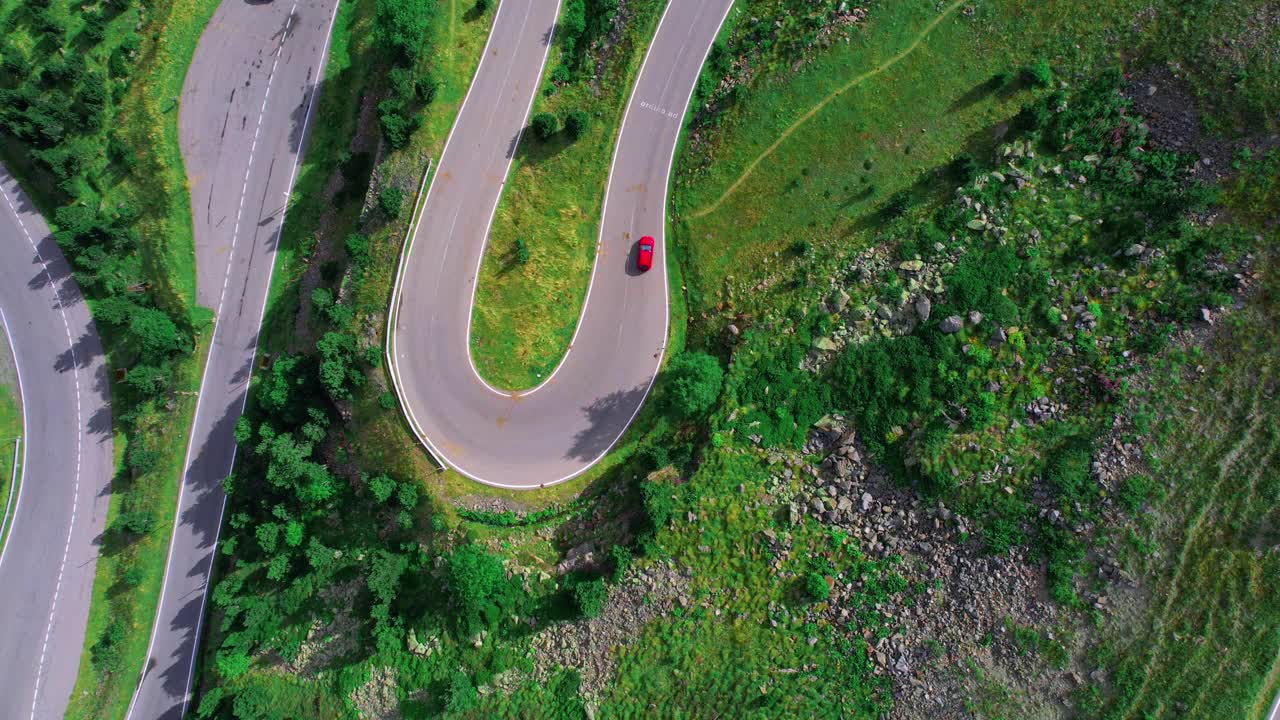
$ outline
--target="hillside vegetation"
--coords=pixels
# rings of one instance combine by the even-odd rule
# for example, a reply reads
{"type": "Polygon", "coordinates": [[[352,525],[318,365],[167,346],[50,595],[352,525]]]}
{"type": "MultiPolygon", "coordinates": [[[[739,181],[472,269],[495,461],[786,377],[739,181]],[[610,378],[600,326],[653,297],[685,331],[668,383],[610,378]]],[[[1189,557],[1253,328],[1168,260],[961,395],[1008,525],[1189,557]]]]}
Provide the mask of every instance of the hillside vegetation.
{"type": "MultiPolygon", "coordinates": [[[[1273,106],[1264,3],[1100,3],[1085,15],[1072,3],[866,3],[748,0],[735,9],[699,83],[671,206],[679,295],[671,356],[648,404],[613,456],[564,490],[490,494],[432,466],[399,415],[380,363],[390,282],[426,161],[440,148],[482,48],[493,5],[357,2],[335,43],[353,79],[320,99],[331,135],[308,160],[289,262],[269,313],[271,355],[236,434],[245,452],[228,486],[230,505],[198,704],[199,717],[756,717],[1256,716],[1276,684],[1274,619],[1262,580],[1274,569],[1270,356],[1278,156],[1268,146],[1273,106]],[[1255,53],[1214,54],[1222,37],[1256,42],[1255,53]]],[[[550,171],[606,137],[604,116],[577,142],[520,162],[553,193],[586,192],[600,177],[550,171]]],[[[607,49],[569,34],[556,41],[579,75],[556,79],[543,108],[588,86],[607,49]]],[[[507,197],[511,213],[544,211],[507,197]]]]}

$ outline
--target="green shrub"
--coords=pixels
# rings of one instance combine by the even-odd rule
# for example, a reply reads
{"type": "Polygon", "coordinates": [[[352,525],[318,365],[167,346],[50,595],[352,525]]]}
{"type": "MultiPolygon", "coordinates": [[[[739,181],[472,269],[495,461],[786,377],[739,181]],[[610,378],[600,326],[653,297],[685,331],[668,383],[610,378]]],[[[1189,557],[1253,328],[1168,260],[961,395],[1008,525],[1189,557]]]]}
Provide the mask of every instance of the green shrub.
{"type": "Polygon", "coordinates": [[[404,200],[404,192],[399,187],[391,186],[381,190],[378,197],[379,206],[386,217],[393,219],[399,217],[404,200]]]}
{"type": "Polygon", "coordinates": [[[892,218],[899,217],[905,213],[909,206],[911,197],[910,190],[904,189],[896,192],[887,200],[883,210],[886,216],[892,218]]]}
{"type": "Polygon", "coordinates": [[[669,484],[664,482],[644,479],[641,483],[641,491],[645,512],[652,528],[658,529],[666,526],[675,511],[676,501],[674,497],[674,488],[669,484]]]}
{"type": "Polygon", "coordinates": [[[1132,515],[1136,516],[1142,509],[1143,505],[1155,497],[1159,489],[1157,483],[1149,477],[1143,474],[1136,474],[1125,478],[1122,484],[1118,496],[1119,503],[1132,515]]]}
{"type": "Polygon", "coordinates": [[[979,172],[979,167],[977,162],[972,154],[965,152],[956,156],[949,165],[950,172],[956,181],[962,185],[966,184],[972,180],[979,172]]]}
{"type": "Polygon", "coordinates": [[[570,137],[575,140],[586,134],[590,127],[590,117],[585,111],[575,110],[568,113],[565,122],[565,128],[570,137]]]}
{"type": "Polygon", "coordinates": [[[459,621],[465,632],[473,632],[486,625],[495,625],[503,612],[514,602],[513,589],[501,560],[477,545],[465,545],[453,551],[447,558],[448,587],[461,610],[459,621]]]}
{"type": "Polygon", "coordinates": [[[1057,496],[1064,512],[1071,512],[1077,504],[1087,509],[1096,495],[1096,484],[1092,479],[1090,473],[1091,455],[1086,441],[1074,440],[1053,454],[1046,468],[1045,478],[1057,496]]]}
{"type": "Polygon", "coordinates": [[[805,576],[804,583],[804,588],[807,595],[812,599],[816,601],[823,601],[829,599],[831,592],[831,587],[826,578],[823,574],[816,572],[811,572],[805,576]]]}
{"type": "Polygon", "coordinates": [[[559,132],[559,122],[553,113],[541,112],[536,114],[532,117],[530,126],[534,134],[539,140],[546,141],[550,139],[559,132]]]}
{"type": "Polygon", "coordinates": [[[684,417],[697,417],[709,410],[719,397],[723,383],[724,373],[717,360],[713,357],[705,353],[694,351],[683,351],[671,359],[666,370],[671,403],[684,417]]]}
{"type": "Polygon", "coordinates": [[[531,257],[530,251],[526,241],[522,238],[517,237],[514,242],[513,257],[516,264],[520,265],[524,265],[528,263],[531,257]]]}
{"type": "Polygon", "coordinates": [[[595,579],[587,581],[582,581],[575,585],[573,592],[575,604],[584,616],[590,618],[598,617],[606,606],[608,598],[608,587],[603,579],[595,579]]]}
{"type": "Polygon", "coordinates": [[[1024,81],[1036,87],[1049,87],[1053,81],[1053,72],[1046,59],[1041,59],[1023,68],[1021,74],[1024,81]]]}
{"type": "Polygon", "coordinates": [[[611,547],[610,556],[612,567],[610,576],[613,582],[617,583],[623,579],[631,565],[632,561],[632,557],[631,550],[625,546],[616,544],[611,547]]]}
{"type": "Polygon", "coordinates": [[[368,480],[368,488],[378,503],[386,503],[395,492],[397,485],[395,480],[385,475],[378,475],[368,480]]]}
{"type": "Polygon", "coordinates": [[[447,695],[446,710],[451,713],[465,713],[475,708],[479,702],[479,696],[470,676],[462,670],[455,670],[450,676],[447,695]]]}
{"type": "Polygon", "coordinates": [[[114,529],[121,534],[140,535],[146,535],[153,531],[158,523],[154,514],[145,510],[134,510],[120,513],[113,524],[114,529]]]}
{"type": "Polygon", "coordinates": [[[347,254],[353,264],[359,268],[365,266],[369,259],[369,241],[367,236],[359,233],[352,233],[347,236],[344,243],[347,254]]]}

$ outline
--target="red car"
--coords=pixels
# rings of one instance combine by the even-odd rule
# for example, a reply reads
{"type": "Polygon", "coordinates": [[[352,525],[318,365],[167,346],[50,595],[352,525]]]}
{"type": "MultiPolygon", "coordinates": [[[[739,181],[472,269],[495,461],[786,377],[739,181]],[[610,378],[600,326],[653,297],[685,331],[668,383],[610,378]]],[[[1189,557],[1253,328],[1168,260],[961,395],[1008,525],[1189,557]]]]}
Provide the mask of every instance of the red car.
{"type": "Polygon", "coordinates": [[[655,241],[653,237],[649,236],[645,236],[640,239],[637,262],[638,269],[642,272],[650,270],[652,266],[655,241]]]}

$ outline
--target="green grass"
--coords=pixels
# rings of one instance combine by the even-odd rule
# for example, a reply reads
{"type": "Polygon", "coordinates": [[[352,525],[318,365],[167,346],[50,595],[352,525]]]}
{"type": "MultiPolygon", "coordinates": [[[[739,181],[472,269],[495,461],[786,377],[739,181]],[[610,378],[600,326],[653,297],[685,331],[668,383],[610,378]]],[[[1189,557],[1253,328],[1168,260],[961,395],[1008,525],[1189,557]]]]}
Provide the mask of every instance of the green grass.
{"type": "MultiPolygon", "coordinates": [[[[1116,61],[1110,35],[1125,37],[1133,48],[1132,63],[1187,58],[1210,26],[1217,32],[1238,31],[1249,10],[1232,11],[1224,18],[1202,19],[1172,3],[1157,3],[1159,15],[1139,32],[1133,29],[1136,13],[1147,4],[1121,0],[1093,5],[1087,14],[1068,2],[1022,3],[1000,0],[977,4],[973,17],[954,11],[943,20],[934,3],[915,0],[901,3],[876,3],[849,43],[836,43],[798,71],[769,76],[752,86],[746,102],[739,102],[722,114],[711,137],[683,154],[672,207],[677,241],[692,272],[689,278],[691,309],[695,315],[727,302],[726,285],[737,288],[739,303],[750,293],[758,306],[787,304],[783,291],[743,293],[764,278],[784,272],[782,262],[787,250],[806,242],[821,252],[864,243],[882,221],[878,214],[888,196],[909,188],[916,202],[935,201],[920,181],[964,150],[980,157],[995,146],[995,131],[1028,99],[1019,82],[1006,92],[986,85],[997,72],[1017,73],[1022,66],[1043,57],[1062,80],[1074,84],[1079,70],[1116,61]],[[776,202],[759,202],[760,197],[777,197],[776,202]]],[[[1194,90],[1219,102],[1203,109],[1222,126],[1239,112],[1235,99],[1200,91],[1231,70],[1221,65],[1203,65],[1190,77],[1194,90]]]]}
{"type": "Polygon", "coordinates": [[[1162,552],[1136,560],[1154,576],[1153,604],[1139,631],[1114,660],[1116,691],[1108,717],[1261,718],[1280,685],[1280,605],[1268,580],[1280,572],[1280,559],[1266,550],[1278,541],[1276,506],[1280,499],[1280,398],[1261,390],[1280,381],[1273,350],[1280,341],[1280,313],[1274,282],[1262,304],[1245,312],[1200,363],[1211,369],[1208,378],[1188,387],[1184,380],[1177,395],[1159,391],[1151,400],[1160,417],[1173,420],[1176,426],[1151,449],[1168,496],[1149,537],[1162,552]]]}
{"type": "Polygon", "coordinates": [[[5,384],[0,384],[0,518],[0,550],[3,550],[10,526],[12,507],[10,502],[11,498],[15,499],[18,488],[15,472],[15,463],[17,472],[21,472],[21,461],[20,438],[22,434],[22,412],[17,393],[5,384]],[[19,449],[16,456],[14,450],[15,446],[19,449]]]}
{"type": "Polygon", "coordinates": [[[24,419],[21,404],[21,389],[18,383],[16,361],[8,336],[0,338],[0,552],[3,550],[11,524],[13,512],[19,488],[22,458],[20,445],[24,419]]]}
{"type": "MultiPolygon", "coordinates": [[[[564,354],[576,328],[594,262],[602,205],[617,134],[633,83],[661,11],[662,3],[648,1],[627,3],[627,23],[621,39],[611,50],[605,72],[599,80],[592,75],[559,85],[548,82],[534,104],[531,114],[550,113],[562,119],[571,111],[584,111],[592,118],[588,133],[574,141],[565,130],[545,142],[525,132],[495,215],[479,277],[472,319],[471,350],[477,370],[490,384],[507,389],[524,389],[537,385],[552,372],[564,354]],[[517,239],[525,241],[531,256],[526,264],[517,263],[514,250],[517,239]]],[[[547,63],[546,76],[551,77],[564,60],[556,49],[547,63]]]]}
{"type": "Polygon", "coordinates": [[[1126,557],[1131,569],[1149,578],[1154,589],[1136,624],[1111,628],[1095,656],[1114,676],[1114,693],[1109,699],[1106,718],[1263,718],[1280,685],[1280,601],[1272,590],[1280,561],[1273,549],[1280,539],[1280,396],[1274,391],[1280,379],[1275,349],[1280,343],[1280,286],[1275,277],[1280,236],[1262,227],[1280,197],[1280,153],[1249,166],[1226,189],[1225,200],[1235,217],[1258,228],[1261,286],[1246,309],[1226,319],[1204,353],[1172,353],[1151,382],[1137,412],[1150,418],[1155,438],[1149,449],[1153,473],[1163,490],[1154,512],[1139,522],[1126,557]]]}
{"type": "Polygon", "coordinates": [[[324,229],[318,221],[333,211],[332,227],[348,227],[358,213],[367,180],[366,170],[350,180],[347,202],[333,202],[325,193],[326,185],[351,154],[350,148],[360,117],[362,99],[366,90],[351,74],[375,51],[366,38],[373,10],[370,3],[347,2],[340,4],[334,22],[324,69],[324,80],[303,157],[288,204],[288,210],[277,252],[263,320],[261,350],[272,354],[287,350],[293,338],[293,324],[300,302],[299,289],[308,265],[308,256],[324,229]]]}
{"type": "Polygon", "coordinates": [[[887,686],[871,674],[862,633],[884,630],[875,604],[890,601],[896,590],[873,590],[875,580],[897,576],[889,563],[868,561],[855,540],[809,520],[791,527],[778,520],[775,509],[760,501],[770,484],[770,474],[758,459],[740,452],[709,450],[710,455],[687,484],[670,490],[680,497],[672,524],[657,535],[658,556],[670,559],[690,576],[690,607],[649,626],[636,641],[619,650],[618,680],[605,692],[601,708],[605,717],[647,718],[655,704],[677,713],[672,717],[877,717],[887,709],[887,686]],[[824,602],[815,603],[799,589],[803,579],[814,572],[844,580],[866,578],[866,590],[852,591],[845,606],[858,609],[858,631],[850,635],[823,620],[824,602]],[[766,529],[791,540],[789,547],[773,552],[762,537],[766,529]],[[691,511],[697,521],[685,521],[691,511]]]}
{"type": "Polygon", "coordinates": [[[1025,93],[988,93],[982,88],[996,71],[1012,70],[1036,56],[1035,48],[1049,33],[1061,31],[1059,16],[1070,11],[1060,3],[1039,3],[1014,13],[1001,3],[986,3],[972,19],[954,11],[939,21],[933,3],[913,2],[874,5],[863,29],[855,31],[851,43],[835,45],[797,73],[774,77],[725,114],[714,140],[685,155],[673,203],[678,240],[696,274],[690,274],[691,308],[695,313],[716,305],[730,276],[739,289],[769,273],[783,251],[805,240],[820,248],[857,242],[859,235],[875,228],[877,212],[884,199],[965,149],[978,154],[995,146],[994,128],[1026,101],[1025,93]],[[787,212],[775,212],[776,204],[758,202],[761,196],[776,196],[787,212]],[[831,152],[834,137],[839,137],[839,152],[831,152]]]}

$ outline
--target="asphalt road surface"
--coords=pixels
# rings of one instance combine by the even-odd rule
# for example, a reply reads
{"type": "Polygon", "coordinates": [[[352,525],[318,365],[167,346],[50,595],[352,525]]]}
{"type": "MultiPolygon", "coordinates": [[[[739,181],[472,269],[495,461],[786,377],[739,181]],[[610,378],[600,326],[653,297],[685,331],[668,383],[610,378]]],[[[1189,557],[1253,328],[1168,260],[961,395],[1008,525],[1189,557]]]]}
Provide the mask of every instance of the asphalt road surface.
{"type": "Polygon", "coordinates": [[[185,81],[180,110],[180,140],[192,195],[200,304],[215,309],[216,324],[190,440],[160,605],[154,625],[148,656],[128,716],[133,720],[177,719],[184,714],[189,699],[206,593],[225,502],[221,482],[230,472],[235,458],[234,425],[243,411],[286,203],[314,106],[338,0],[278,0],[274,2],[223,1],[201,38],[185,81]]]}
{"type": "Polygon", "coordinates": [[[668,178],[684,115],[703,63],[733,0],[672,0],[664,14],[629,99],[613,160],[590,288],[570,350],[554,373],[535,389],[511,394],[491,388],[476,374],[469,355],[470,317],[478,271],[492,218],[541,76],[557,12],[556,0],[505,0],[500,4],[483,57],[436,170],[393,295],[389,352],[393,377],[405,412],[418,436],[438,459],[475,480],[500,487],[529,488],[565,481],[590,467],[612,447],[643,404],[661,362],[668,331],[668,283],[663,245],[668,178]],[[653,270],[639,274],[635,265],[638,240],[646,234],[658,239],[653,270]]]}
{"type": "MultiPolygon", "coordinates": [[[[0,165],[0,310],[12,341],[23,400],[25,447],[21,486],[14,511],[12,530],[0,560],[0,718],[62,718],[78,673],[95,573],[98,545],[106,517],[114,462],[108,377],[102,346],[86,305],[67,264],[43,220],[7,170],[0,165]]],[[[11,438],[0,444],[12,453],[11,438]]]]}

